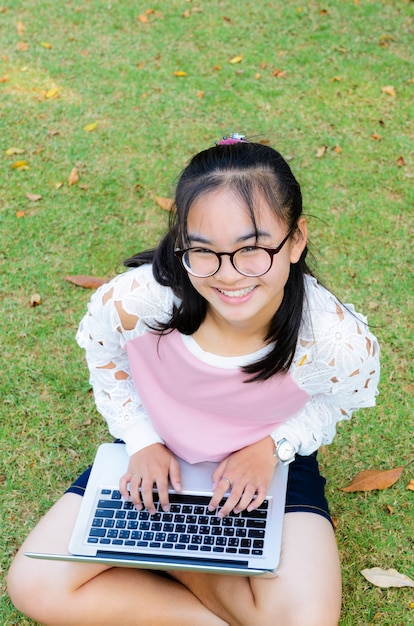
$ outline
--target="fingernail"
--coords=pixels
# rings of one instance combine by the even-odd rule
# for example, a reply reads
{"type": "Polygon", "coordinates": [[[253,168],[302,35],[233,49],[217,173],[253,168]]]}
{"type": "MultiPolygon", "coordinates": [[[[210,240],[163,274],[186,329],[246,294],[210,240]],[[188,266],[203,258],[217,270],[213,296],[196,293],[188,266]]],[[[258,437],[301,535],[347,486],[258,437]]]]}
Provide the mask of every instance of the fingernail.
{"type": "Polygon", "coordinates": [[[165,512],[169,512],[170,508],[170,505],[166,505],[162,507],[162,510],[165,512]]]}

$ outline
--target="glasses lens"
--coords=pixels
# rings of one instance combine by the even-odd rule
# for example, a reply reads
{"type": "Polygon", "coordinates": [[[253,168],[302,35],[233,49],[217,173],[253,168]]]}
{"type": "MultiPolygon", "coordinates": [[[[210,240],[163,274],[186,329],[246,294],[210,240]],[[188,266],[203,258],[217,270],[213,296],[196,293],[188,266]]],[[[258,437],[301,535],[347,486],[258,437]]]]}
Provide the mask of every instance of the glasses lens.
{"type": "Polygon", "coordinates": [[[218,270],[219,264],[219,259],[214,252],[201,248],[193,248],[187,251],[186,251],[182,258],[183,263],[187,271],[196,276],[205,277],[213,274],[218,270]]]}
{"type": "Polygon", "coordinates": [[[233,258],[233,262],[237,270],[241,273],[247,276],[259,276],[265,273],[270,269],[272,262],[271,256],[264,249],[257,247],[246,247],[237,251],[233,258]]]}

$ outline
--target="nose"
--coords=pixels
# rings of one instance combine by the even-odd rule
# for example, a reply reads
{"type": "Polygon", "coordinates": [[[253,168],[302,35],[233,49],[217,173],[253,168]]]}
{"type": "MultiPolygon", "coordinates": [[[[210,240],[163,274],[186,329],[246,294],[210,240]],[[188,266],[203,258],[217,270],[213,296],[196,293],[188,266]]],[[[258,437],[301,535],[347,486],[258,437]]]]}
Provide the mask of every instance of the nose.
{"type": "Polygon", "coordinates": [[[220,256],[221,263],[219,269],[215,275],[223,282],[234,282],[239,279],[243,275],[234,267],[230,253],[222,253],[220,256]]]}

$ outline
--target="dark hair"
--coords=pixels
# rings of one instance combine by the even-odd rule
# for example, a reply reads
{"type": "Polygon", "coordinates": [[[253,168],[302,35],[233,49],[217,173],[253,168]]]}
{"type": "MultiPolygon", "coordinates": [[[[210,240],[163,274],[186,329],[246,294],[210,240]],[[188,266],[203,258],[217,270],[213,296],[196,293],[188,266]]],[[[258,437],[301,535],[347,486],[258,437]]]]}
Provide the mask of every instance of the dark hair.
{"type": "MultiPolygon", "coordinates": [[[[295,228],[302,213],[302,197],[300,187],[288,164],[278,152],[270,147],[258,143],[241,142],[230,145],[218,145],[196,154],[182,172],[177,184],[173,208],[170,215],[170,229],[156,248],[138,254],[123,263],[129,268],[152,262],[154,277],[160,284],[171,287],[181,301],[174,309],[171,319],[156,329],[162,333],[176,329],[183,334],[191,335],[198,329],[205,317],[208,303],[193,287],[186,272],[174,254],[174,248],[188,246],[187,221],[191,206],[201,196],[221,187],[232,190],[245,204],[256,231],[255,206],[259,197],[266,201],[276,214],[296,236],[295,228]]],[[[274,347],[263,359],[242,368],[249,375],[248,381],[267,379],[271,376],[288,370],[293,360],[300,326],[305,295],[304,274],[312,274],[305,261],[307,252],[306,246],[298,262],[291,265],[282,302],[272,319],[265,341],[275,343],[274,347]]]]}

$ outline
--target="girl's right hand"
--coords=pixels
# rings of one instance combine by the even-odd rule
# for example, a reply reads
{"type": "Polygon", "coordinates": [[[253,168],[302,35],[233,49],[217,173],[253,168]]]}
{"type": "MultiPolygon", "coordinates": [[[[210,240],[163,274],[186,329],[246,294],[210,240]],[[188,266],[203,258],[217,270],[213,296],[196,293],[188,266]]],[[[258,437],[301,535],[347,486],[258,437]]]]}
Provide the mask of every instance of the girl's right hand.
{"type": "Polygon", "coordinates": [[[170,482],[175,491],[181,491],[181,475],[178,461],[164,445],[157,443],[146,447],[131,456],[129,461],[128,470],[120,480],[119,486],[122,496],[127,500],[131,500],[139,511],[144,507],[153,515],[156,511],[153,500],[153,486],[155,485],[157,489],[161,506],[164,511],[169,511],[168,487],[170,482]]]}

